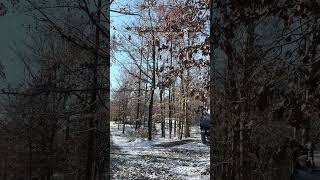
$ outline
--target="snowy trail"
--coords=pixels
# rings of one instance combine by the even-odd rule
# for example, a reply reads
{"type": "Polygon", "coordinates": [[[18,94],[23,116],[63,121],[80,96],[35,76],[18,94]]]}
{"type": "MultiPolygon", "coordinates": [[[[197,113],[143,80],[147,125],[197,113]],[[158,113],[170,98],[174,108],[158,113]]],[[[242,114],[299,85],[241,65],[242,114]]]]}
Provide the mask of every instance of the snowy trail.
{"type": "Polygon", "coordinates": [[[111,153],[113,177],[112,179],[149,180],[147,179],[188,180],[204,180],[209,179],[208,169],[209,167],[209,147],[201,143],[199,137],[190,138],[186,140],[179,141],[173,140],[169,141],[168,139],[160,138],[156,136],[155,140],[151,141],[140,139],[132,142],[128,142],[127,136],[122,134],[121,130],[117,130],[117,124],[111,123],[111,132],[113,145],[114,145],[111,153]]]}

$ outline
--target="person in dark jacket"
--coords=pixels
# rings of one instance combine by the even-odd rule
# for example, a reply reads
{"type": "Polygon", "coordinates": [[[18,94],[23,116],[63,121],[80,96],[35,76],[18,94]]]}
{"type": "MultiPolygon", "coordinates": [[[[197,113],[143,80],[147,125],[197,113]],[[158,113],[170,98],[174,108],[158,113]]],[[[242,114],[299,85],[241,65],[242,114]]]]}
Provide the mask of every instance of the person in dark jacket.
{"type": "Polygon", "coordinates": [[[206,110],[205,108],[201,107],[202,110],[200,120],[200,125],[201,135],[202,143],[205,144],[206,144],[206,138],[210,135],[209,132],[211,124],[210,123],[210,115],[206,110]]]}
{"type": "Polygon", "coordinates": [[[210,117],[209,113],[205,112],[203,112],[200,120],[200,129],[205,131],[209,131],[210,129],[210,117]]]}

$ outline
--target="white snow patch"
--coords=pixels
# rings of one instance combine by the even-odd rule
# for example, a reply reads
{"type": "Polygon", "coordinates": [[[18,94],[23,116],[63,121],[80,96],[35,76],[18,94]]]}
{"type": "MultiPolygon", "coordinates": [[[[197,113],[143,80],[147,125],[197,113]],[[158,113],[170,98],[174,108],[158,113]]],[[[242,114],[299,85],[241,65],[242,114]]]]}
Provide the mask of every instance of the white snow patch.
{"type": "MultiPolygon", "coordinates": [[[[209,166],[209,147],[200,142],[200,131],[198,127],[192,127],[191,132],[192,137],[187,139],[192,141],[179,145],[174,143],[180,142],[178,138],[162,138],[160,134],[155,135],[153,140],[151,142],[145,138],[138,138],[133,141],[129,142],[127,132],[135,130],[127,125],[125,134],[122,134],[122,128],[118,129],[117,124],[111,121],[111,132],[113,144],[121,149],[113,153],[111,158],[115,161],[114,165],[120,170],[113,173],[113,179],[169,179],[194,180],[199,179],[203,180],[210,179],[207,170],[209,166]],[[173,146],[158,146],[166,143],[173,143],[173,146]]],[[[168,133],[165,137],[169,137],[168,133]]],[[[162,133],[159,130],[158,133],[162,133]]]]}

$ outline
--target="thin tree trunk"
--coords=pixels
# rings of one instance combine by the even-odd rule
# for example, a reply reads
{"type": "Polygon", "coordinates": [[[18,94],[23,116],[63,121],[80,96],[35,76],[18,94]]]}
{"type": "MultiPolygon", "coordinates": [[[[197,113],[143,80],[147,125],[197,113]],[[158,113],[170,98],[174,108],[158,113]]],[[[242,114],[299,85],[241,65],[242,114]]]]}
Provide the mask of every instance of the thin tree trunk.
{"type": "MultiPolygon", "coordinates": [[[[308,40],[309,38],[310,43],[307,43],[306,50],[305,52],[311,55],[310,59],[312,63],[308,63],[307,67],[307,71],[311,73],[309,73],[305,75],[305,79],[311,79],[309,78],[315,74],[311,74],[312,70],[312,64],[317,60],[316,56],[320,53],[317,53],[317,51],[319,44],[319,39],[316,34],[319,31],[312,31],[312,33],[309,37],[308,40]]],[[[304,126],[302,140],[302,144],[304,144],[310,141],[310,117],[309,103],[309,91],[310,85],[306,88],[305,93],[306,112],[305,117],[306,117],[305,121],[306,121],[304,126]]],[[[316,16],[313,21],[314,24],[318,24],[316,23],[320,21],[319,20],[320,16],[316,16]]]]}
{"type": "MultiPolygon", "coordinates": [[[[172,101],[173,97],[172,90],[172,86],[174,86],[174,82],[169,89],[169,108],[168,106],[169,112],[169,137],[171,140],[172,136],[172,101]]],[[[172,34],[170,34],[170,68],[172,67],[173,63],[173,57],[172,53],[173,45],[172,38],[172,34]]]]}
{"type": "Polygon", "coordinates": [[[178,120],[178,124],[177,124],[178,126],[177,129],[178,127],[177,132],[178,138],[180,138],[181,130],[181,118],[179,115],[178,120]]]}
{"type": "MultiPolygon", "coordinates": [[[[68,116],[66,120],[66,125],[65,140],[65,151],[66,149],[65,158],[68,159],[69,157],[69,144],[68,140],[69,142],[70,132],[70,121],[68,116]]],[[[70,179],[69,178],[68,174],[67,176],[69,169],[69,161],[66,162],[66,167],[64,169],[64,180],[70,179]]]]}
{"type": "MultiPolygon", "coordinates": [[[[174,107],[175,99],[175,89],[174,85],[175,87],[175,82],[173,83],[172,92],[172,103],[171,101],[172,108],[172,112],[173,114],[177,113],[175,111],[175,105],[174,107]]],[[[174,119],[174,137],[176,137],[177,127],[177,117],[175,114],[174,119]]]]}
{"type": "MultiPolygon", "coordinates": [[[[136,125],[135,129],[137,130],[141,123],[140,114],[140,104],[141,98],[140,100],[141,92],[141,82],[142,74],[142,70],[140,67],[139,71],[138,90],[138,101],[137,106],[136,121],[136,125]]],[[[141,55],[140,62],[140,66],[142,66],[142,58],[143,60],[142,51],[142,47],[140,50],[140,57],[141,55]]]]}
{"type": "Polygon", "coordinates": [[[135,129],[137,130],[140,124],[140,80],[139,83],[138,98],[137,108],[136,117],[136,124],[135,129]]]}
{"type": "Polygon", "coordinates": [[[240,171],[239,175],[239,179],[242,180],[250,178],[250,174],[247,174],[247,167],[245,167],[245,158],[244,156],[246,152],[244,147],[245,145],[245,141],[247,141],[243,138],[245,137],[244,133],[246,129],[244,125],[248,115],[250,109],[248,108],[249,101],[248,103],[249,96],[248,91],[250,91],[250,86],[247,80],[249,76],[250,72],[248,66],[249,68],[252,64],[253,58],[252,60],[250,52],[251,53],[253,49],[254,45],[254,38],[255,28],[253,24],[249,24],[247,27],[246,34],[246,47],[244,56],[245,64],[243,72],[244,72],[242,82],[243,86],[239,90],[239,96],[241,111],[240,110],[239,129],[240,127],[239,136],[239,166],[239,171],[240,171]]]}
{"type": "Polygon", "coordinates": [[[173,136],[176,137],[177,127],[176,128],[177,124],[177,118],[175,115],[174,120],[174,129],[173,127],[174,131],[173,136]]]}
{"type": "MultiPolygon", "coordinates": [[[[107,99],[105,102],[106,109],[105,110],[106,125],[106,131],[105,136],[106,134],[106,141],[105,139],[106,145],[106,152],[105,171],[102,172],[106,178],[106,180],[110,180],[111,178],[111,172],[110,168],[111,160],[110,154],[111,150],[110,133],[110,120],[111,116],[110,111],[111,111],[110,104],[110,91],[105,91],[105,95],[104,93],[102,97],[106,97],[107,99]]],[[[106,84],[105,82],[106,87],[110,87],[110,53],[107,53],[106,55],[106,59],[103,60],[108,64],[104,68],[106,72],[105,74],[106,74],[107,79],[105,79],[106,84]]],[[[106,25],[107,32],[108,37],[105,37],[107,43],[106,44],[106,49],[109,50],[110,50],[110,22],[107,22],[106,25]]],[[[111,1],[109,0],[107,2],[106,9],[106,13],[105,13],[107,17],[110,17],[110,9],[111,1]]],[[[100,1],[102,0],[98,0],[100,1]]]]}
{"type": "MultiPolygon", "coordinates": [[[[183,118],[181,114],[182,113],[179,113],[178,118],[178,131],[177,135],[178,133],[178,138],[181,139],[180,137],[183,135],[181,135],[182,133],[182,120],[183,118]]],[[[179,102],[178,100],[179,104],[179,112],[180,112],[184,109],[182,109],[183,104],[182,101],[182,97],[180,93],[179,102]]]]}
{"type": "MultiPolygon", "coordinates": [[[[188,68],[187,67],[186,72],[187,74],[185,79],[184,88],[183,87],[184,91],[185,107],[185,138],[190,137],[190,125],[189,108],[189,93],[188,89],[190,82],[190,69],[188,68]]],[[[192,46],[193,44],[193,37],[191,33],[189,31],[188,34],[188,46],[192,46]]],[[[188,53],[187,51],[187,57],[186,57],[188,61],[193,61],[191,60],[192,54],[194,52],[189,51],[188,53]]]]}
{"type": "Polygon", "coordinates": [[[169,88],[169,96],[168,100],[169,100],[168,106],[170,107],[168,107],[169,111],[169,137],[171,140],[172,136],[172,97],[171,88],[169,88]]]}
{"type": "Polygon", "coordinates": [[[118,129],[120,129],[120,124],[122,123],[122,119],[121,106],[121,102],[119,99],[118,106],[118,114],[117,118],[118,116],[117,122],[118,120],[118,129]]]}
{"type": "Polygon", "coordinates": [[[240,126],[239,137],[239,164],[240,168],[239,169],[239,179],[242,180],[244,179],[244,131],[243,133],[244,129],[244,121],[245,115],[244,116],[245,111],[244,113],[244,108],[243,106],[245,105],[242,105],[242,111],[240,117],[239,128],[240,126]]]}
{"type": "Polygon", "coordinates": [[[96,34],[95,41],[96,39],[95,46],[95,56],[93,64],[93,67],[92,72],[93,70],[92,79],[92,88],[96,90],[92,90],[90,105],[90,113],[92,113],[92,117],[89,117],[89,133],[88,146],[87,159],[86,176],[86,180],[94,180],[95,175],[96,161],[96,133],[94,129],[95,128],[95,124],[94,120],[97,109],[97,102],[98,89],[97,91],[98,83],[98,60],[99,58],[98,53],[100,46],[100,33],[99,29],[101,12],[101,0],[98,0],[97,12],[96,21],[96,34]]]}
{"type": "MultiPolygon", "coordinates": [[[[150,97],[149,110],[148,127],[148,140],[152,140],[152,123],[153,105],[154,96],[155,86],[155,76],[156,58],[156,54],[155,39],[155,35],[153,30],[152,32],[152,36],[153,40],[152,45],[152,57],[153,61],[152,78],[152,85],[150,97]]],[[[149,14],[150,16],[150,12],[149,10],[149,14]]]]}
{"type": "MultiPolygon", "coordinates": [[[[210,110],[211,114],[210,119],[212,125],[210,131],[211,132],[210,139],[211,143],[210,144],[210,179],[213,179],[220,180],[220,175],[217,169],[216,163],[220,154],[217,154],[218,150],[217,152],[214,141],[215,132],[214,129],[216,125],[218,120],[213,117],[215,116],[216,118],[216,114],[214,110],[215,108],[215,99],[214,101],[215,94],[214,96],[215,91],[214,91],[216,80],[216,76],[215,71],[216,73],[216,67],[214,57],[213,58],[214,53],[215,43],[213,39],[214,39],[214,7],[214,1],[210,0],[209,4],[210,14],[210,79],[213,81],[209,84],[210,88],[210,110]]],[[[221,1],[217,1],[218,4],[221,1]]]]}
{"type": "Polygon", "coordinates": [[[29,153],[28,151],[29,156],[28,159],[29,157],[28,162],[29,162],[28,167],[28,179],[31,180],[32,178],[32,157],[33,159],[32,154],[32,144],[30,136],[29,139],[28,147],[29,153]]]}
{"type": "MultiPolygon", "coordinates": [[[[123,133],[122,131],[123,135],[125,133],[126,123],[127,125],[127,120],[129,121],[129,119],[127,119],[128,114],[127,115],[128,107],[128,103],[126,91],[121,92],[123,93],[122,96],[124,99],[123,98],[121,105],[122,103],[122,110],[121,108],[122,114],[121,112],[122,116],[121,115],[122,119],[122,122],[123,126],[122,128],[123,130],[122,129],[123,133]]],[[[127,89],[127,86],[125,86],[125,89],[127,89]]]]}
{"type": "Polygon", "coordinates": [[[190,136],[189,131],[189,125],[188,118],[188,114],[187,105],[188,107],[187,98],[185,94],[184,96],[184,107],[183,105],[184,113],[184,125],[185,123],[184,132],[184,137],[186,138],[190,136]]]}
{"type": "Polygon", "coordinates": [[[163,96],[164,92],[162,91],[164,91],[161,87],[160,92],[160,101],[161,117],[161,137],[163,137],[164,139],[165,135],[165,121],[164,110],[163,106],[164,108],[163,101],[163,96]]]}
{"type": "Polygon", "coordinates": [[[183,127],[184,123],[183,122],[184,118],[182,118],[180,122],[181,123],[180,126],[181,127],[180,130],[180,135],[179,139],[182,140],[183,134],[184,125],[183,127]]]}
{"type": "Polygon", "coordinates": [[[126,133],[125,132],[126,118],[125,112],[122,118],[123,127],[122,130],[122,134],[126,133]]]}
{"type": "MultiPolygon", "coordinates": [[[[144,105],[145,103],[144,114],[144,120],[143,124],[144,122],[144,127],[146,127],[146,117],[147,119],[146,115],[148,110],[147,106],[148,92],[148,82],[146,82],[145,87],[145,100],[144,105]]],[[[147,74],[149,73],[148,59],[147,62],[147,74]]],[[[146,75],[146,79],[148,79],[148,78],[146,75]]]]}
{"type": "Polygon", "coordinates": [[[185,105],[184,107],[185,113],[184,111],[185,115],[185,138],[191,137],[190,136],[190,123],[189,110],[188,112],[189,108],[189,105],[188,100],[189,102],[188,95],[188,90],[187,88],[189,84],[189,78],[190,74],[188,69],[187,71],[187,75],[184,87],[184,101],[185,105]]]}

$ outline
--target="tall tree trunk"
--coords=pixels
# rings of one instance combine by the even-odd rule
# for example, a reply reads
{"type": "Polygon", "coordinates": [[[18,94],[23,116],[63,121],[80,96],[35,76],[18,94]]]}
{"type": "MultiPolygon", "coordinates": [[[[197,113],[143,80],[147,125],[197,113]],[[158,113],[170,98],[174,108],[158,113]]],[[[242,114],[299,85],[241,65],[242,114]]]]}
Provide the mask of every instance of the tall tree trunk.
{"type": "Polygon", "coordinates": [[[246,109],[242,106],[244,106],[244,103],[241,107],[242,111],[240,116],[239,127],[240,131],[239,132],[239,167],[239,179],[242,180],[244,179],[244,148],[244,122],[245,114],[244,109],[246,109]]]}
{"type": "Polygon", "coordinates": [[[92,75],[92,85],[91,85],[93,89],[92,91],[90,105],[90,112],[92,116],[90,117],[89,118],[89,133],[88,144],[87,159],[86,176],[86,180],[94,180],[95,175],[96,161],[96,141],[95,120],[95,116],[97,109],[97,102],[98,89],[97,91],[98,85],[98,61],[99,59],[98,52],[100,48],[100,30],[99,30],[101,11],[101,0],[98,0],[97,8],[96,23],[95,51],[95,57],[93,62],[92,75]]]}
{"type": "Polygon", "coordinates": [[[255,27],[251,22],[246,28],[245,50],[244,59],[245,63],[243,71],[243,76],[242,83],[243,85],[239,91],[240,108],[240,115],[239,128],[240,128],[239,135],[239,157],[240,163],[239,161],[240,168],[239,166],[240,174],[240,180],[244,180],[245,179],[250,178],[250,174],[248,174],[247,167],[245,167],[246,164],[244,155],[246,154],[245,149],[245,142],[250,141],[243,138],[246,137],[244,133],[246,130],[244,124],[247,122],[245,122],[248,117],[249,112],[247,111],[250,111],[249,106],[249,97],[250,97],[248,93],[250,90],[250,85],[247,81],[249,78],[250,73],[249,68],[252,65],[253,61],[251,53],[253,52],[254,44],[255,27]]]}
{"type": "Polygon", "coordinates": [[[189,129],[189,123],[188,119],[189,121],[188,114],[188,107],[187,98],[185,94],[184,96],[184,107],[183,105],[184,113],[184,125],[185,123],[184,132],[184,137],[186,138],[190,136],[189,129]]]}
{"type": "Polygon", "coordinates": [[[184,118],[181,118],[179,124],[180,122],[180,135],[179,139],[182,140],[184,127],[183,124],[184,126],[184,120],[183,122],[184,118]]]}
{"type": "MultiPolygon", "coordinates": [[[[146,127],[146,121],[147,115],[146,117],[148,109],[147,103],[148,95],[148,81],[147,82],[146,80],[145,89],[145,95],[144,104],[145,104],[144,108],[145,106],[144,111],[144,123],[143,121],[144,127],[146,127]]],[[[147,71],[146,71],[148,75],[149,71],[148,60],[147,61],[147,71]]],[[[146,76],[146,79],[148,80],[148,76],[146,76]]]]}
{"type": "Polygon", "coordinates": [[[172,96],[171,89],[172,89],[170,86],[169,90],[169,94],[168,101],[169,101],[168,105],[169,107],[168,106],[169,112],[169,137],[171,140],[172,136],[172,96]]]}
{"type": "MultiPolygon", "coordinates": [[[[184,93],[185,111],[185,138],[190,137],[190,119],[188,111],[189,109],[189,93],[188,89],[190,82],[190,70],[187,66],[186,73],[187,73],[184,84],[184,93]]],[[[193,44],[193,37],[191,33],[189,31],[188,34],[188,46],[192,46],[193,44]]],[[[186,57],[188,61],[192,61],[192,51],[188,51],[190,52],[187,52],[187,57],[186,57]]]]}
{"type": "Polygon", "coordinates": [[[183,130],[184,125],[186,122],[186,112],[185,114],[186,109],[185,106],[186,108],[185,97],[185,82],[184,75],[184,71],[183,69],[181,76],[180,74],[181,82],[181,100],[182,108],[181,119],[180,124],[181,122],[179,138],[182,139],[183,136],[181,135],[185,134],[183,132],[184,128],[183,130]]]}
{"type": "MultiPolygon", "coordinates": [[[[123,100],[123,104],[122,107],[123,105],[122,109],[123,107],[122,118],[122,125],[123,123],[122,134],[126,133],[125,132],[125,128],[127,121],[127,117],[128,103],[126,99],[127,95],[126,97],[126,93],[124,90],[123,94],[123,98],[124,96],[125,100],[123,100]]],[[[125,88],[126,90],[126,85],[125,88]]]]}
{"type": "MultiPolygon", "coordinates": [[[[110,104],[110,90],[106,90],[108,91],[102,91],[106,93],[101,96],[106,98],[105,104],[104,104],[106,108],[105,109],[103,118],[106,118],[106,125],[105,130],[106,128],[105,136],[106,136],[105,140],[104,140],[106,144],[105,145],[106,150],[105,155],[105,166],[102,168],[106,168],[99,174],[104,173],[105,180],[109,180],[112,178],[110,177],[111,173],[110,167],[111,161],[110,154],[111,150],[110,133],[110,117],[111,119],[110,112],[111,111],[110,104]]],[[[105,80],[105,85],[106,87],[110,87],[110,53],[109,51],[106,55],[106,59],[103,60],[106,62],[106,66],[104,67],[106,79],[105,80]]],[[[110,21],[106,23],[107,35],[107,37],[105,37],[106,45],[106,49],[110,51],[110,21]]],[[[107,3],[105,11],[106,11],[106,15],[110,20],[110,8],[112,1],[108,0],[107,3]]],[[[101,0],[99,0],[99,3],[101,3],[101,0]]],[[[101,7],[101,5],[98,6],[101,7]]]]}
{"type": "Polygon", "coordinates": [[[190,72],[188,68],[187,72],[186,81],[185,80],[184,91],[184,100],[185,104],[184,108],[185,112],[184,111],[185,115],[185,138],[191,137],[190,136],[190,124],[189,109],[189,105],[188,100],[189,102],[189,96],[188,89],[187,87],[189,86],[190,72]]]}
{"type": "MultiPolygon", "coordinates": [[[[156,61],[156,54],[155,39],[155,35],[153,30],[152,33],[152,39],[153,37],[152,46],[152,58],[153,62],[152,77],[152,84],[150,97],[149,110],[148,127],[148,140],[152,140],[152,123],[153,105],[154,98],[155,84],[155,79],[156,73],[155,75],[156,61]]],[[[150,15],[150,10],[149,13],[150,15]]]]}
{"type": "MultiPolygon", "coordinates": [[[[174,85],[174,83],[172,83],[172,84],[169,88],[169,104],[168,102],[169,108],[168,106],[169,112],[169,137],[171,140],[172,136],[172,104],[173,100],[172,100],[174,95],[172,93],[172,89],[174,85]]],[[[173,45],[172,38],[172,34],[170,34],[170,68],[172,67],[173,63],[173,57],[172,53],[173,45]]]]}
{"type": "MultiPolygon", "coordinates": [[[[70,130],[70,120],[68,116],[66,119],[66,125],[65,140],[65,158],[68,159],[70,154],[69,147],[70,130]]],[[[69,169],[69,161],[67,161],[65,166],[64,169],[64,173],[63,177],[65,177],[62,179],[66,180],[72,178],[68,175],[69,169]]]]}
{"type": "MultiPolygon", "coordinates": [[[[209,85],[210,89],[210,114],[211,112],[210,120],[212,125],[211,126],[210,133],[211,131],[210,139],[211,143],[210,144],[210,179],[214,179],[218,180],[222,179],[217,169],[216,162],[220,159],[216,158],[220,156],[221,155],[216,153],[218,152],[216,149],[214,141],[214,138],[216,135],[215,127],[218,123],[218,119],[215,118],[217,113],[215,113],[215,102],[216,102],[214,98],[215,97],[215,93],[214,89],[216,84],[216,76],[215,71],[216,73],[216,67],[214,57],[214,50],[215,46],[214,37],[214,21],[213,23],[214,17],[214,9],[215,9],[213,0],[210,0],[209,4],[210,14],[210,44],[210,76],[211,82],[209,85]]],[[[221,1],[217,1],[217,5],[219,2],[221,1]]]]}
{"type": "Polygon", "coordinates": [[[173,127],[174,133],[173,131],[173,136],[176,137],[177,133],[177,118],[178,117],[174,116],[174,123],[173,127]]]}
{"type": "Polygon", "coordinates": [[[139,83],[138,96],[138,101],[137,105],[136,120],[136,124],[135,129],[137,130],[138,129],[141,122],[140,117],[140,96],[141,90],[140,92],[141,86],[140,88],[141,84],[139,79],[139,83]]]}
{"type": "Polygon", "coordinates": [[[163,101],[163,97],[164,91],[163,93],[163,88],[161,88],[160,91],[160,101],[161,117],[161,137],[163,137],[164,139],[165,135],[165,118],[164,114],[163,101]]]}
{"type": "MultiPolygon", "coordinates": [[[[175,89],[174,85],[175,87],[175,82],[173,83],[172,92],[172,103],[171,101],[172,109],[172,113],[174,114],[176,113],[175,108],[175,89]]],[[[174,119],[174,129],[173,127],[174,133],[173,132],[174,136],[175,137],[176,137],[177,127],[177,117],[175,114],[174,119]]]]}
{"type": "MultiPolygon", "coordinates": [[[[311,57],[310,59],[312,63],[309,63],[307,66],[307,72],[309,72],[309,73],[305,75],[305,79],[309,79],[308,80],[315,74],[312,74],[312,65],[317,59],[316,57],[319,53],[317,51],[319,44],[319,35],[317,35],[318,31],[317,30],[313,30],[311,34],[308,39],[309,39],[310,43],[307,43],[306,50],[305,52],[309,54],[311,57]]],[[[302,144],[304,144],[310,141],[310,129],[311,113],[309,109],[309,96],[311,88],[309,84],[305,91],[305,99],[306,107],[305,118],[305,122],[302,139],[302,144]]],[[[316,25],[319,20],[320,16],[318,14],[314,19],[313,21],[316,25]]]]}
{"type": "MultiPolygon", "coordinates": [[[[136,120],[136,125],[135,129],[137,130],[139,128],[137,127],[141,125],[140,112],[140,106],[141,102],[140,104],[141,98],[141,84],[142,74],[142,70],[140,67],[139,72],[138,88],[138,101],[137,105],[136,120]]],[[[143,54],[142,49],[141,47],[140,52],[140,65],[142,68],[142,61],[143,57],[142,52],[143,54]]]]}
{"type": "MultiPolygon", "coordinates": [[[[177,132],[178,138],[180,139],[182,131],[181,128],[182,130],[182,121],[183,117],[181,113],[180,113],[183,109],[182,108],[183,105],[181,92],[179,95],[178,105],[179,109],[178,108],[179,113],[177,114],[177,118],[178,122],[177,127],[178,125],[177,129],[178,127],[177,132]]],[[[181,91],[181,86],[180,88],[180,93],[181,91]]]]}
{"type": "Polygon", "coordinates": [[[126,118],[125,114],[122,118],[122,122],[123,126],[122,130],[122,134],[126,133],[125,132],[126,118]]]}

